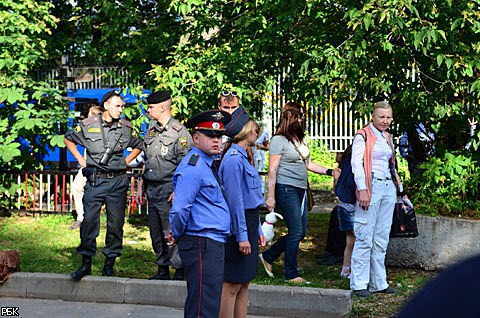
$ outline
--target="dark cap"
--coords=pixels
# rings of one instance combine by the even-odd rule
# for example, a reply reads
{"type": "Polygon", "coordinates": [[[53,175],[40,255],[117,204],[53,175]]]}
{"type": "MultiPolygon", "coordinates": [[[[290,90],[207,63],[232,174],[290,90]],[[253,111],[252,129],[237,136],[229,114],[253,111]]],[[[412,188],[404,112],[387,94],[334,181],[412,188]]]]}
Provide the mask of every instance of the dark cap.
{"type": "Polygon", "coordinates": [[[225,111],[215,110],[210,110],[198,114],[191,118],[186,124],[186,128],[191,128],[195,131],[199,131],[209,136],[213,137],[217,137],[223,135],[225,130],[225,126],[231,119],[231,115],[225,111]]]}
{"type": "Polygon", "coordinates": [[[102,98],[99,104],[99,106],[104,107],[104,103],[108,101],[111,98],[115,96],[120,97],[123,99],[119,91],[113,90],[108,92],[102,97],[102,98]]]}
{"type": "Polygon", "coordinates": [[[149,104],[158,104],[166,101],[172,98],[169,93],[170,92],[165,91],[159,91],[151,93],[146,99],[146,102],[149,104]]]}
{"type": "Polygon", "coordinates": [[[233,112],[231,121],[225,126],[225,133],[228,137],[232,138],[238,134],[243,128],[250,119],[250,117],[243,107],[239,107],[233,112]]]}

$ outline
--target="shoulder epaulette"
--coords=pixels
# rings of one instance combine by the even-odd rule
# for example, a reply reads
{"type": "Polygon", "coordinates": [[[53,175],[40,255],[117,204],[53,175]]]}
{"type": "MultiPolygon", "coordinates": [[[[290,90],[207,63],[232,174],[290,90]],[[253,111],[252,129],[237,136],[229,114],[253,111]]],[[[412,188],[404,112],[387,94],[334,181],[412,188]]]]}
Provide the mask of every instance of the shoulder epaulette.
{"type": "Polygon", "coordinates": [[[153,127],[149,129],[148,128],[146,135],[148,137],[152,137],[156,135],[157,133],[156,129],[153,127]]]}
{"type": "Polygon", "coordinates": [[[83,126],[87,126],[87,125],[95,123],[99,121],[99,117],[97,116],[91,116],[87,118],[86,118],[81,121],[83,126]]]}
{"type": "Polygon", "coordinates": [[[188,162],[189,165],[196,166],[200,157],[198,154],[193,154],[190,158],[188,162]]]}
{"type": "Polygon", "coordinates": [[[182,126],[178,123],[174,122],[174,124],[173,122],[171,126],[174,130],[178,131],[181,131],[182,130],[182,126]]]}
{"type": "Polygon", "coordinates": [[[133,128],[133,124],[129,121],[124,119],[120,119],[119,123],[120,121],[120,125],[121,124],[127,127],[132,128],[133,128]]]}

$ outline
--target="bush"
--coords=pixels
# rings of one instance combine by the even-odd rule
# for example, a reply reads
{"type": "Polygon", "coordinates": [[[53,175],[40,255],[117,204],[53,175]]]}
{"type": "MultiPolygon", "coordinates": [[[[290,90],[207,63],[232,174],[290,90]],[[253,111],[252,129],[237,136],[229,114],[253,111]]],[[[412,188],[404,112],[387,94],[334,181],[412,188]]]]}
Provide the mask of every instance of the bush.
{"type": "Polygon", "coordinates": [[[409,192],[418,212],[431,215],[473,217],[478,218],[480,205],[477,201],[478,197],[478,188],[480,180],[479,172],[480,168],[478,162],[470,158],[463,155],[457,155],[447,152],[440,157],[434,157],[429,159],[429,161],[421,165],[422,175],[412,179],[409,192]]]}
{"type": "MultiPolygon", "coordinates": [[[[336,154],[328,150],[324,144],[320,141],[316,140],[309,140],[309,148],[312,161],[318,164],[327,168],[333,168],[335,164],[335,160],[336,154]]],[[[308,172],[310,185],[314,189],[331,190],[333,187],[333,181],[332,177],[323,175],[319,175],[315,173],[308,172]]]]}

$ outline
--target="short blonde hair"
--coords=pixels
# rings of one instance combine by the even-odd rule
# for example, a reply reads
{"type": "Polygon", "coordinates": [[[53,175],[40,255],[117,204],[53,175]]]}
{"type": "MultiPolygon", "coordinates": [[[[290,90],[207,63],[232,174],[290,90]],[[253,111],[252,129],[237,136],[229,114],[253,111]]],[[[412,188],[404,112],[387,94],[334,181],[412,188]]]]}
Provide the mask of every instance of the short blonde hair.
{"type": "Polygon", "coordinates": [[[377,109],[392,109],[391,105],[386,101],[379,101],[374,104],[373,110],[372,112],[376,110],[377,109]]]}

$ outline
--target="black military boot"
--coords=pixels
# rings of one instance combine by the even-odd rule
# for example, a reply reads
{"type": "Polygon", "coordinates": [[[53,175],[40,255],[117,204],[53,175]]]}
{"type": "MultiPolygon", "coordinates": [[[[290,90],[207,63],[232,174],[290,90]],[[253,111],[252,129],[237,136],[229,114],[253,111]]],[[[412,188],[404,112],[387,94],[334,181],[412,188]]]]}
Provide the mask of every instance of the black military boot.
{"type": "Polygon", "coordinates": [[[148,279],[150,280],[170,280],[169,266],[158,266],[158,271],[156,275],[155,275],[148,279]]]}
{"type": "Polygon", "coordinates": [[[102,275],[105,276],[114,276],[114,269],[113,269],[116,258],[117,257],[107,257],[105,261],[104,266],[102,271],[102,275]]]}
{"type": "Polygon", "coordinates": [[[177,280],[181,281],[185,280],[185,269],[183,268],[179,268],[177,269],[176,269],[173,279],[173,280],[177,280]]]}
{"type": "Polygon", "coordinates": [[[84,276],[89,275],[91,274],[91,270],[92,256],[82,255],[82,266],[77,270],[70,275],[73,280],[77,281],[81,280],[84,276]]]}

